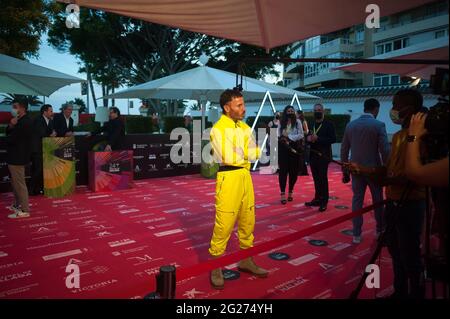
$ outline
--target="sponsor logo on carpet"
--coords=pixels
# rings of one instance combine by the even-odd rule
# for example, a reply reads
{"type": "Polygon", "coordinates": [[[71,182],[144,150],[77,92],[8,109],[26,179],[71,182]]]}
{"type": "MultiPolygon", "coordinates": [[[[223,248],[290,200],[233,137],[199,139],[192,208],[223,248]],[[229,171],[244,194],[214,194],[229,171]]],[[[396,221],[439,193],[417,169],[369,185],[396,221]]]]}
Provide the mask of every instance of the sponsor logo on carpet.
{"type": "Polygon", "coordinates": [[[82,287],[78,289],[71,290],[71,292],[76,294],[77,293],[89,291],[99,290],[97,289],[103,288],[116,283],[119,281],[115,279],[110,279],[112,280],[109,280],[93,284],[82,287]]]}
{"type": "Polygon", "coordinates": [[[64,252],[57,253],[49,255],[43,256],[42,257],[44,261],[48,261],[60,258],[76,255],[84,253],[79,249],[74,249],[76,250],[72,250],[64,252]]]}
{"type": "Polygon", "coordinates": [[[288,261],[288,263],[294,266],[298,266],[304,264],[313,260],[319,257],[319,255],[317,254],[311,253],[297,258],[290,261],[288,261]]]}
{"type": "Polygon", "coordinates": [[[317,295],[312,298],[313,299],[328,299],[332,297],[332,290],[330,289],[328,289],[324,291],[317,295]]]}
{"type": "Polygon", "coordinates": [[[23,278],[32,276],[32,272],[31,270],[27,270],[22,272],[13,274],[0,276],[0,281],[1,283],[21,279],[23,278]]]}
{"type": "Polygon", "coordinates": [[[0,257],[5,257],[9,255],[5,252],[4,251],[0,251],[0,257]]]}
{"type": "Polygon", "coordinates": [[[113,247],[117,247],[132,244],[137,242],[131,239],[123,239],[121,240],[110,242],[108,242],[108,245],[113,248],[113,247]]]}
{"type": "Polygon", "coordinates": [[[127,214],[131,213],[140,212],[140,210],[138,209],[129,209],[127,210],[122,210],[118,212],[121,214],[127,214]]]}
{"type": "Polygon", "coordinates": [[[55,225],[59,223],[56,221],[51,221],[53,222],[48,222],[44,223],[34,224],[28,225],[29,228],[34,228],[38,227],[41,228],[46,226],[55,225]]]}
{"type": "Polygon", "coordinates": [[[113,196],[111,195],[96,195],[94,196],[88,196],[87,199],[92,199],[107,198],[113,196]]]}
{"type": "Polygon", "coordinates": [[[196,288],[191,289],[193,290],[189,290],[184,293],[183,296],[189,299],[195,299],[197,295],[201,295],[205,293],[201,291],[197,291],[196,288]]]}
{"type": "Polygon", "coordinates": [[[16,262],[0,265],[0,269],[6,269],[22,265],[24,264],[23,261],[20,261],[16,262]]]}
{"type": "Polygon", "coordinates": [[[330,246],[329,247],[329,248],[334,250],[337,251],[341,251],[347,248],[353,246],[349,243],[345,243],[339,242],[330,246]]]}
{"type": "Polygon", "coordinates": [[[299,286],[307,282],[308,282],[308,280],[300,276],[293,279],[276,286],[275,285],[275,289],[281,292],[286,292],[299,286]]]}
{"type": "Polygon", "coordinates": [[[184,231],[181,229],[175,229],[166,231],[162,232],[156,233],[154,235],[157,237],[162,237],[171,235],[179,233],[181,233],[184,231]]]}
{"type": "Polygon", "coordinates": [[[162,257],[158,258],[154,258],[146,254],[145,255],[130,257],[126,259],[134,262],[133,266],[136,266],[148,263],[164,259],[162,257]]]}
{"type": "Polygon", "coordinates": [[[25,286],[12,289],[5,291],[0,292],[0,297],[12,296],[13,295],[24,293],[30,290],[31,290],[31,288],[39,286],[39,284],[38,283],[35,283],[25,286]]]}
{"type": "Polygon", "coordinates": [[[177,209],[165,210],[162,212],[167,213],[169,214],[174,213],[181,212],[186,210],[186,208],[175,208],[177,209]]]}

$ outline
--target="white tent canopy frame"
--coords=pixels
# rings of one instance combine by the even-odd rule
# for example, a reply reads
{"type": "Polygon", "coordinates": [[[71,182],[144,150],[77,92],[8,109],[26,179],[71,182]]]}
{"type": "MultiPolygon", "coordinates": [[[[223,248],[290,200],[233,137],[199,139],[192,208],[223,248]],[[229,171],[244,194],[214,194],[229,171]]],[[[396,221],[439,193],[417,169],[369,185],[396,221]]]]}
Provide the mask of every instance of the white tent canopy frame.
{"type": "MultiPolygon", "coordinates": [[[[269,91],[267,91],[263,99],[259,108],[256,116],[251,128],[252,133],[254,132],[256,125],[257,122],[261,115],[262,110],[265,104],[267,99],[269,100],[271,108],[272,109],[274,115],[276,113],[276,109],[273,102],[271,95],[269,91]]],[[[298,95],[295,93],[292,98],[290,105],[294,106],[294,102],[296,102],[297,106],[298,106],[299,110],[302,110],[301,104],[299,100],[298,95]]],[[[262,152],[265,148],[269,136],[266,132],[263,142],[261,146],[261,150],[262,152]]],[[[259,159],[257,159],[254,164],[253,167],[253,171],[255,171],[259,162],[259,159]]]]}
{"type": "MultiPolygon", "coordinates": [[[[235,74],[225,71],[205,66],[200,66],[195,68],[131,87],[110,95],[99,98],[134,98],[179,100],[184,99],[198,100],[202,108],[202,131],[205,126],[205,109],[206,100],[215,103],[219,102],[220,96],[224,90],[229,89],[235,86],[235,74]]],[[[260,100],[264,95],[264,102],[267,97],[267,92],[270,91],[270,98],[283,99],[294,95],[301,98],[310,99],[319,97],[302,92],[275,85],[259,80],[247,77],[242,77],[244,85],[242,93],[246,102],[251,101],[260,100]]]]}

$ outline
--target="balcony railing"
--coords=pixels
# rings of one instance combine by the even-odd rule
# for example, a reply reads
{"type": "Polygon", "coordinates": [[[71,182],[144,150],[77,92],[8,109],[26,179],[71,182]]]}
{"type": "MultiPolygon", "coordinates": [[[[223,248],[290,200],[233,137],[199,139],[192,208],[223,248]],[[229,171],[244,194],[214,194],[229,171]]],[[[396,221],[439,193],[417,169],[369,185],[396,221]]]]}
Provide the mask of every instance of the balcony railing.
{"type": "Polygon", "coordinates": [[[438,12],[431,14],[419,17],[405,21],[401,21],[396,23],[384,25],[385,26],[380,26],[380,28],[374,30],[375,33],[381,32],[389,30],[407,25],[418,22],[438,17],[439,16],[448,15],[448,11],[440,11],[442,12],[438,12]]]}
{"type": "Polygon", "coordinates": [[[344,38],[338,38],[333,40],[314,47],[308,50],[307,48],[306,53],[306,54],[310,54],[318,52],[327,48],[336,46],[344,44],[345,45],[351,45],[354,43],[348,39],[344,38]]]}

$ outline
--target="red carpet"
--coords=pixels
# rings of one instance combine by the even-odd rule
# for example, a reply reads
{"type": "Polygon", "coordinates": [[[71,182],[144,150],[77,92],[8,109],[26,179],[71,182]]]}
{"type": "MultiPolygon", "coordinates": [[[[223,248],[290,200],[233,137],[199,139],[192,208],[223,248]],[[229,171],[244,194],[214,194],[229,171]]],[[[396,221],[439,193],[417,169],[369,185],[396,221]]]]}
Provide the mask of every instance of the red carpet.
{"type": "MultiPolygon", "coordinates": [[[[136,181],[134,189],[110,193],[91,193],[84,187],[78,188],[77,194],[63,199],[50,199],[43,197],[31,197],[32,218],[10,221],[5,207],[10,204],[12,194],[1,194],[0,237],[0,298],[140,298],[155,289],[154,276],[161,265],[175,264],[181,267],[197,264],[208,258],[208,249],[214,218],[214,197],[215,181],[205,179],[197,175],[136,181]],[[68,289],[65,284],[67,263],[77,263],[81,270],[80,289],[68,289]],[[143,283],[149,283],[144,292],[138,288],[143,283]]],[[[347,298],[356,285],[375,246],[374,235],[375,227],[371,212],[365,216],[363,242],[358,245],[351,244],[351,236],[343,234],[341,230],[352,229],[350,221],[277,249],[289,255],[290,259],[278,261],[268,257],[269,252],[255,257],[256,263],[271,271],[268,279],[257,279],[243,272],[238,280],[227,280],[223,292],[210,289],[208,273],[177,283],[177,298],[347,298]],[[325,240],[328,246],[313,246],[308,242],[312,239],[325,240]]],[[[279,202],[277,175],[253,175],[257,205],[256,244],[276,238],[350,211],[351,203],[351,187],[341,183],[341,173],[337,167],[330,166],[330,195],[337,197],[329,201],[329,209],[324,213],[319,213],[316,208],[305,207],[304,202],[313,198],[313,183],[311,177],[300,177],[293,202],[283,206],[279,202]]],[[[380,261],[381,275],[381,289],[363,289],[360,298],[371,298],[391,293],[392,270],[389,257],[385,251],[380,261]]],[[[238,250],[237,237],[233,235],[227,252],[238,250]]],[[[364,206],[371,204],[369,195],[364,206]]],[[[228,269],[236,269],[232,264],[228,269]]]]}

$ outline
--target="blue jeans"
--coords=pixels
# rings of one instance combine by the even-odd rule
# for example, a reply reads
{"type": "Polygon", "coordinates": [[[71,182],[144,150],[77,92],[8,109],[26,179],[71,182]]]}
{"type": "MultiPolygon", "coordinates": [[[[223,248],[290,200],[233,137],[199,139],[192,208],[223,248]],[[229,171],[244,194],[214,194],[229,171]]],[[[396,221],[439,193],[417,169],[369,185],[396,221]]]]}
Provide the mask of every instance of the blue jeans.
{"type": "MultiPolygon", "coordinates": [[[[352,207],[352,211],[360,210],[363,206],[364,198],[367,186],[368,186],[372,195],[372,199],[373,203],[381,202],[383,199],[383,192],[382,187],[376,184],[372,181],[365,177],[352,175],[352,188],[353,192],[352,207]]],[[[383,206],[374,209],[375,214],[376,226],[376,231],[380,232],[384,229],[383,206]]],[[[353,227],[353,236],[361,236],[363,221],[363,216],[361,215],[352,219],[353,227]]]]}

